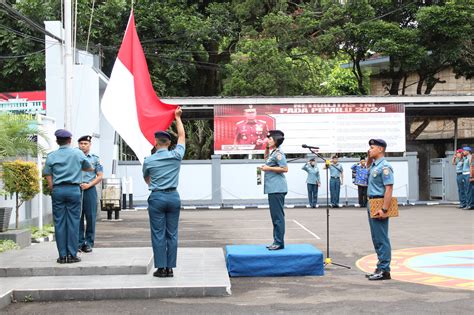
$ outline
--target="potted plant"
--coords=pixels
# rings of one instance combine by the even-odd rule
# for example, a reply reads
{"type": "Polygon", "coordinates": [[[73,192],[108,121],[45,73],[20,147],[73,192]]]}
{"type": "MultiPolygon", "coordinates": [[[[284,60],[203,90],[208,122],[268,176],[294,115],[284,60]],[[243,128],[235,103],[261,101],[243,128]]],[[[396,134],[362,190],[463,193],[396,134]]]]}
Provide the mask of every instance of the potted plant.
{"type": "MultiPolygon", "coordinates": [[[[8,230],[12,209],[11,207],[0,207],[0,232],[4,232],[8,230]]],[[[6,192],[0,189],[0,198],[6,195],[6,192]]]]}
{"type": "Polygon", "coordinates": [[[18,160],[11,162],[3,162],[3,172],[2,177],[5,191],[11,194],[15,194],[16,214],[16,229],[19,229],[19,210],[22,204],[26,201],[31,200],[34,196],[40,192],[39,181],[39,173],[35,163],[25,161],[18,160]]]}

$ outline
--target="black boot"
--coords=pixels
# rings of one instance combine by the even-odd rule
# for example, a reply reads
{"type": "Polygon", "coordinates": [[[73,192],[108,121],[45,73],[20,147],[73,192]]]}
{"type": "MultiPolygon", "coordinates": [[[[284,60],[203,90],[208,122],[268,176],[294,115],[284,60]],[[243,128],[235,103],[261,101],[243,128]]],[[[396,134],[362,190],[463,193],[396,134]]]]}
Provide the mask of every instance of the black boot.
{"type": "Polygon", "coordinates": [[[158,268],[153,274],[153,276],[158,277],[167,277],[167,273],[165,268],[158,268]]]}

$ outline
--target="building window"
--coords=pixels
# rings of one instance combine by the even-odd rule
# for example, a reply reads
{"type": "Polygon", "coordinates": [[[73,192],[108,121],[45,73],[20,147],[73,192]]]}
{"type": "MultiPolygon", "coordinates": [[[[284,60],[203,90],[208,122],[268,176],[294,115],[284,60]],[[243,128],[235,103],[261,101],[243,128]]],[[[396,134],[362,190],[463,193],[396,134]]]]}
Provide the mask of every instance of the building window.
{"type": "Polygon", "coordinates": [[[133,151],[119,135],[119,161],[138,161],[138,159],[136,155],[133,151]]]}

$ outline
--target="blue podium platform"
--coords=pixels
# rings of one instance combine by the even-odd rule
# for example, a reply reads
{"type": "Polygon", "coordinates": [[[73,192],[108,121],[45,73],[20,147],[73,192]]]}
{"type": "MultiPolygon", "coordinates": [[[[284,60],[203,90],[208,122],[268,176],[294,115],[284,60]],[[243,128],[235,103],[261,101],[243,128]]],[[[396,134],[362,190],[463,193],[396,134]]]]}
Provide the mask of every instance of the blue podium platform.
{"type": "Polygon", "coordinates": [[[257,276],[300,276],[315,275],[320,276],[324,275],[324,264],[323,253],[315,247],[309,244],[287,244],[283,250],[270,251],[263,245],[226,245],[226,259],[227,269],[230,276],[244,276],[248,277],[257,276]]]}

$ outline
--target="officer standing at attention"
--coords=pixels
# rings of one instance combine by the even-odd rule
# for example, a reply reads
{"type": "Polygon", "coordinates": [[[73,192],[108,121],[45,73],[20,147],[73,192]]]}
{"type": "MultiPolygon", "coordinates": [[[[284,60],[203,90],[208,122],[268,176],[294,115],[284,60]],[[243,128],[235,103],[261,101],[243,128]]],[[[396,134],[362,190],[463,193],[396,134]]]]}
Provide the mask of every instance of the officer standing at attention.
{"type": "Polygon", "coordinates": [[[97,208],[97,191],[95,186],[102,181],[103,173],[103,168],[97,155],[90,153],[91,143],[92,136],[87,135],[79,138],[78,141],[79,148],[84,154],[94,170],[89,172],[82,172],[82,182],[80,186],[82,191],[82,209],[80,221],[78,250],[87,253],[91,252],[94,245],[97,208]],[[87,226],[85,231],[84,227],[84,217],[85,217],[87,226]]]}
{"type": "Polygon", "coordinates": [[[256,119],[256,109],[252,107],[244,109],[245,120],[239,121],[236,125],[234,144],[239,145],[251,144],[255,145],[254,149],[256,150],[263,149],[268,131],[267,123],[265,121],[256,119]]]}
{"type": "Polygon", "coordinates": [[[474,210],[474,159],[471,153],[470,164],[470,175],[469,182],[471,195],[470,202],[470,206],[469,204],[467,208],[466,206],[466,210],[474,210]]]}
{"type": "Polygon", "coordinates": [[[330,177],[330,193],[331,203],[332,207],[337,208],[339,207],[340,185],[341,187],[343,184],[343,167],[338,162],[338,158],[335,154],[332,158],[331,163],[329,167],[330,177]]]}
{"type": "Polygon", "coordinates": [[[375,272],[365,276],[370,280],[387,280],[391,279],[390,273],[391,251],[391,246],[389,236],[389,220],[386,214],[390,205],[393,191],[394,179],[392,166],[386,161],[384,156],[387,145],[385,141],[381,139],[371,139],[369,142],[370,148],[368,152],[368,160],[367,164],[369,168],[368,193],[368,198],[383,198],[383,203],[382,208],[377,211],[377,218],[370,218],[370,203],[368,208],[369,224],[374,248],[377,254],[378,260],[377,266],[375,272]]]}
{"type": "Polygon", "coordinates": [[[285,221],[284,206],[285,197],[288,191],[286,179],[284,173],[288,172],[288,168],[285,154],[281,151],[280,147],[284,140],[284,133],[279,130],[270,130],[267,136],[268,140],[266,147],[264,156],[266,160],[265,165],[261,166],[261,170],[265,172],[264,179],[264,193],[268,194],[268,198],[271,217],[273,225],[273,235],[274,243],[266,247],[270,250],[279,250],[284,248],[285,221]]]}
{"type": "Polygon", "coordinates": [[[463,173],[463,166],[464,162],[463,151],[462,149],[458,149],[453,157],[452,164],[455,165],[456,175],[459,199],[460,204],[459,208],[462,209],[466,207],[466,198],[465,194],[466,192],[463,173]]]}
{"type": "Polygon", "coordinates": [[[148,199],[148,211],[150,223],[152,245],[154,256],[154,264],[157,269],[153,274],[156,277],[173,277],[173,270],[176,266],[178,241],[178,227],[181,204],[180,197],[177,189],[181,162],[185,153],[185,132],[183,124],[181,120],[182,111],[181,107],[177,107],[175,113],[175,117],[178,136],[177,144],[175,149],[170,151],[171,137],[169,133],[165,131],[159,131],[155,132],[156,152],[145,160],[143,166],[143,176],[149,187],[151,193],[148,199]]]}
{"type": "Polygon", "coordinates": [[[55,132],[56,139],[59,149],[48,154],[43,172],[48,182],[48,186],[51,190],[52,204],[55,229],[55,235],[59,256],[57,260],[59,264],[80,262],[81,260],[77,255],[77,246],[78,242],[81,199],[81,192],[80,188],[82,171],[94,171],[84,154],[80,151],[70,147],[72,135],[70,132],[64,129],[60,129],[55,132]]]}
{"type": "Polygon", "coordinates": [[[464,210],[471,210],[471,208],[474,208],[474,202],[472,199],[472,186],[470,183],[470,167],[472,155],[472,148],[468,146],[464,146],[463,149],[463,156],[464,156],[462,173],[464,182],[465,192],[465,205],[464,210]]]}
{"type": "Polygon", "coordinates": [[[311,158],[307,163],[303,165],[302,170],[307,171],[307,187],[309,204],[311,208],[316,208],[318,196],[318,187],[320,187],[320,174],[314,158],[311,158]]]}
{"type": "Polygon", "coordinates": [[[364,157],[361,157],[360,160],[359,164],[356,164],[351,167],[352,171],[355,172],[354,184],[357,185],[358,189],[358,200],[360,207],[366,207],[367,203],[367,196],[368,174],[368,170],[366,165],[366,161],[364,157]]]}

